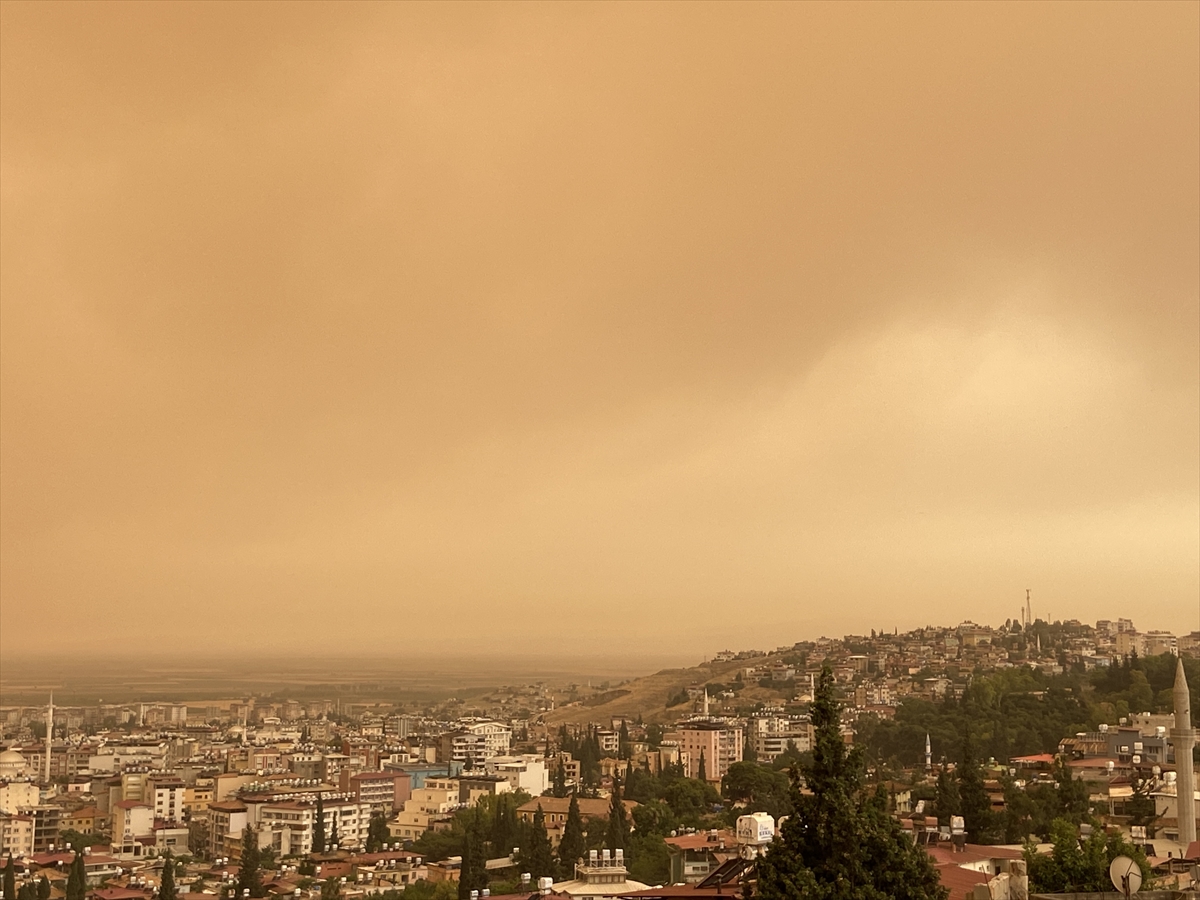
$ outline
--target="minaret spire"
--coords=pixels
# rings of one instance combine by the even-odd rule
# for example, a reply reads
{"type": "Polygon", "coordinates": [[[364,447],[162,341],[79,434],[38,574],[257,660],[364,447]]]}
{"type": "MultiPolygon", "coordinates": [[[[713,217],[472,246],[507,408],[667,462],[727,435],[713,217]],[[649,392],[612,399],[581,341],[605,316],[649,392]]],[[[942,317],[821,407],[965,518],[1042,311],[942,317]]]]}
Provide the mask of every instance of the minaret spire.
{"type": "Polygon", "coordinates": [[[1186,851],[1189,845],[1197,840],[1197,824],[1194,799],[1195,783],[1193,755],[1196,738],[1191,721],[1190,696],[1182,656],[1178,661],[1173,693],[1175,726],[1170,736],[1175,749],[1177,809],[1179,828],[1179,841],[1186,851]]]}
{"type": "Polygon", "coordinates": [[[925,766],[928,773],[932,768],[931,755],[931,747],[930,736],[927,732],[925,744],[925,766]]]}
{"type": "Polygon", "coordinates": [[[54,710],[53,693],[51,690],[47,712],[46,723],[47,727],[46,732],[46,744],[44,774],[44,779],[48,785],[50,781],[51,775],[51,758],[53,734],[53,718],[54,710]]]}

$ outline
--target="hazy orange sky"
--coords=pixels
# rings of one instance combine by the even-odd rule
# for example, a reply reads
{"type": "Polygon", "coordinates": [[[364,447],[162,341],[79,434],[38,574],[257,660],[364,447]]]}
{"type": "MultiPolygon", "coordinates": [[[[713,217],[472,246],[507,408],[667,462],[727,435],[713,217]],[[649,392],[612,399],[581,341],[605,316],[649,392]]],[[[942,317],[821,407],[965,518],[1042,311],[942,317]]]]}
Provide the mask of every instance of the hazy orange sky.
{"type": "Polygon", "coordinates": [[[1042,617],[1116,618],[1183,632],[1200,626],[1200,4],[1165,4],[92,4],[3,2],[0,26],[0,342],[0,648],[12,658],[33,651],[288,649],[294,639],[329,651],[700,654],[875,629],[1017,617],[1027,586],[1042,617]]]}

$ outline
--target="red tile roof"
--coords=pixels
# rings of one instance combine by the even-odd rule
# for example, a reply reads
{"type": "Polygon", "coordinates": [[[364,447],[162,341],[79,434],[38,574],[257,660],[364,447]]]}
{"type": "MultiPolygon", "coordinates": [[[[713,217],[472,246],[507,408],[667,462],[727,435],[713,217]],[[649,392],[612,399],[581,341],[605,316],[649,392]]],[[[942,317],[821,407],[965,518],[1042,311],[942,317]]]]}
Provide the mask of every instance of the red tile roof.
{"type": "Polygon", "coordinates": [[[985,874],[974,870],[964,869],[957,865],[949,864],[936,866],[942,885],[950,891],[948,900],[968,900],[975,885],[988,883],[989,877],[985,874]]]}

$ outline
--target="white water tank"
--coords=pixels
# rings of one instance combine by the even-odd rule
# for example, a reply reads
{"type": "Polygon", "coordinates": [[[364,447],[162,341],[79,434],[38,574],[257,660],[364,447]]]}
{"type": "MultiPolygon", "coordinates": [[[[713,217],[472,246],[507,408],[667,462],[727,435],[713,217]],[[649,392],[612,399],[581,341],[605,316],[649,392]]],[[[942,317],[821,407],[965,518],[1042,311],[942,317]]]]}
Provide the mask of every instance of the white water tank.
{"type": "Polygon", "coordinates": [[[760,846],[771,843],[775,834],[775,822],[773,817],[765,813],[759,812],[748,815],[741,816],[737,819],[736,828],[736,835],[739,845],[760,846]]]}

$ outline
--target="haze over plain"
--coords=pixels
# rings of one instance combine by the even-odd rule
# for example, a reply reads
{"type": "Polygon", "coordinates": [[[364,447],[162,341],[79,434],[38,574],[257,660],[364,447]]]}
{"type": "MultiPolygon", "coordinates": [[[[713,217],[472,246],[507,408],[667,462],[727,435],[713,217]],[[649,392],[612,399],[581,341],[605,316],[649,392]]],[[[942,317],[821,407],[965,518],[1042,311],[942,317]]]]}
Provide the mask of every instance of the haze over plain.
{"type": "Polygon", "coordinates": [[[0,650],[19,659],[51,628],[56,652],[96,653],[127,634],[191,633],[203,648],[423,653],[688,655],[929,622],[1004,621],[1033,587],[1035,613],[1053,618],[1131,616],[1143,627],[1200,627],[1200,8],[1195,4],[416,5],[25,4],[0,5],[0,650]]]}

